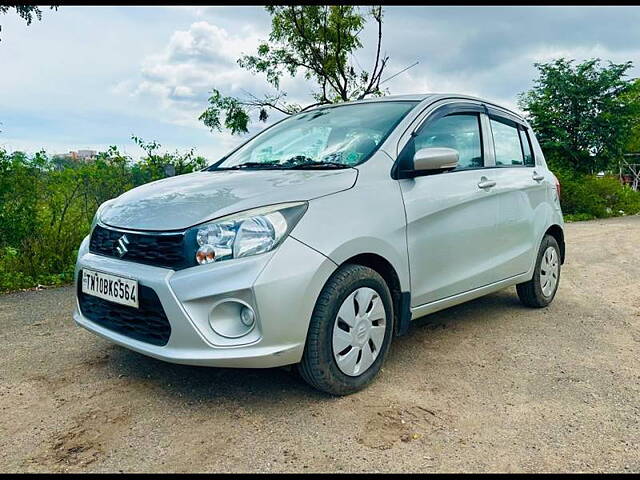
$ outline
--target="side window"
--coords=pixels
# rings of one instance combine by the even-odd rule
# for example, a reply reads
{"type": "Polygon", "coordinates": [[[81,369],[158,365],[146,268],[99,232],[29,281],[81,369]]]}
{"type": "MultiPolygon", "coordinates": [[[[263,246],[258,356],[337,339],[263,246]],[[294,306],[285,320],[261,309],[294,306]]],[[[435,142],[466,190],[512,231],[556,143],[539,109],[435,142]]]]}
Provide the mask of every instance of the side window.
{"type": "Polygon", "coordinates": [[[534,166],[535,163],[532,152],[531,145],[527,132],[523,128],[519,128],[520,138],[524,155],[524,162],[525,166],[534,166]]]}
{"type": "Polygon", "coordinates": [[[414,139],[414,152],[422,148],[435,147],[447,147],[457,150],[459,154],[458,169],[483,167],[483,161],[479,117],[477,114],[454,114],[437,119],[422,129],[414,139]]]}
{"type": "Polygon", "coordinates": [[[520,166],[524,165],[524,158],[518,130],[516,127],[492,118],[490,120],[494,143],[495,157],[496,166],[520,166]]]}

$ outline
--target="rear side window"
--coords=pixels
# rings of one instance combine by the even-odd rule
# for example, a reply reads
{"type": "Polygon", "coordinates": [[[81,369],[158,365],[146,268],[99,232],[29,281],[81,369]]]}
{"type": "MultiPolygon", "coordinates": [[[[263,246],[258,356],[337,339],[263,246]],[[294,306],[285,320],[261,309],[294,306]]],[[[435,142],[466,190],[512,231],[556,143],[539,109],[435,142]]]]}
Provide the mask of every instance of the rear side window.
{"type": "Polygon", "coordinates": [[[519,128],[520,138],[522,146],[524,157],[524,166],[534,166],[534,161],[532,152],[531,145],[527,132],[523,128],[519,128]]]}
{"type": "Polygon", "coordinates": [[[457,150],[459,154],[459,160],[458,169],[483,167],[483,162],[479,118],[478,114],[454,114],[437,119],[425,127],[414,139],[415,145],[414,153],[421,148],[438,147],[445,147],[457,150]]]}
{"type": "Polygon", "coordinates": [[[502,122],[491,117],[490,120],[494,143],[495,157],[496,166],[520,166],[524,165],[524,157],[519,132],[517,127],[502,122]]]}

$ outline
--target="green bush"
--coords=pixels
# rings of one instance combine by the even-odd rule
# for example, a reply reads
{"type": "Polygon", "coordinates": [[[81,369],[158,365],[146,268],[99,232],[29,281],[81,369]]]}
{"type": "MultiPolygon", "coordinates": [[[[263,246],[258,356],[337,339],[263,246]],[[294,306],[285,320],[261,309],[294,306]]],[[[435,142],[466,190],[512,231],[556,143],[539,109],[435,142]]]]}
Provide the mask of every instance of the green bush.
{"type": "Polygon", "coordinates": [[[564,214],[564,218],[565,222],[569,222],[586,221],[596,219],[596,217],[590,214],[584,213],[581,213],[577,214],[564,214]]]}
{"type": "Polygon", "coordinates": [[[85,163],[47,156],[44,151],[29,157],[21,152],[8,153],[0,148],[0,292],[33,287],[39,285],[60,285],[71,281],[78,247],[89,230],[94,213],[100,204],[136,186],[165,177],[165,166],[172,165],[178,175],[205,167],[205,158],[194,156],[193,151],[186,153],[157,153],[160,145],[154,142],[150,143],[134,138],[147,154],[137,162],[123,155],[114,147],[98,155],[97,159],[85,163]]]}
{"type": "Polygon", "coordinates": [[[50,286],[64,285],[72,281],[73,277],[73,264],[69,264],[62,273],[56,273],[38,272],[33,276],[25,272],[26,268],[25,262],[21,261],[17,250],[10,247],[5,247],[4,251],[0,251],[0,292],[17,290],[34,287],[39,285],[50,286]]]}
{"type": "Polygon", "coordinates": [[[591,175],[577,175],[562,171],[554,171],[561,184],[561,205],[566,219],[573,221],[636,214],[640,213],[640,193],[633,190],[629,187],[621,184],[616,176],[606,176],[601,178],[591,175]]]}

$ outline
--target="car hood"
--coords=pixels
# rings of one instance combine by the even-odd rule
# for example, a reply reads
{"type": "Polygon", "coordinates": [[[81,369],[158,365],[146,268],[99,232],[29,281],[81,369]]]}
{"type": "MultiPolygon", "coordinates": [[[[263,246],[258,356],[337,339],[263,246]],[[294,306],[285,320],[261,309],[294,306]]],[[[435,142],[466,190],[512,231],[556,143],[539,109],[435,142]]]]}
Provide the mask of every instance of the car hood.
{"type": "Polygon", "coordinates": [[[215,218],[253,208],[277,203],[308,200],[351,188],[354,184],[358,173],[355,168],[336,170],[252,170],[202,171],[169,178],[145,184],[124,193],[107,204],[99,216],[103,224],[121,228],[140,230],[180,230],[215,218]]]}

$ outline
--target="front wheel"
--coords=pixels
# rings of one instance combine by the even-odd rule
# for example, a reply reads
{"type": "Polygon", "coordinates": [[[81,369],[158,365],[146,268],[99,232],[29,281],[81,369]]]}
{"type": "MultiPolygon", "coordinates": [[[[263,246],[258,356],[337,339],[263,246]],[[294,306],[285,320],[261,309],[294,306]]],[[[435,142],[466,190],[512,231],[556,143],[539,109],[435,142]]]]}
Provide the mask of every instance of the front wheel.
{"type": "Polygon", "coordinates": [[[382,365],[391,341],[393,329],[393,306],[390,293],[385,281],[376,271],[362,265],[345,265],[336,271],[324,287],[316,303],[310,324],[302,360],[298,368],[304,380],[315,388],[334,395],[346,395],[362,389],[376,376],[382,365]]]}
{"type": "Polygon", "coordinates": [[[550,235],[545,235],[541,243],[537,258],[533,276],[530,281],[516,285],[517,292],[520,299],[523,304],[530,307],[539,308],[547,306],[553,299],[555,295],[559,284],[561,267],[560,254],[560,250],[556,239],[550,235]]]}

